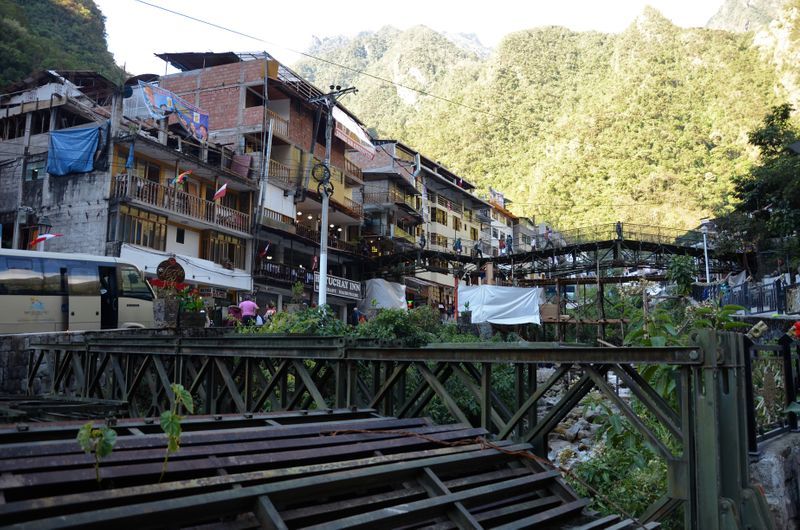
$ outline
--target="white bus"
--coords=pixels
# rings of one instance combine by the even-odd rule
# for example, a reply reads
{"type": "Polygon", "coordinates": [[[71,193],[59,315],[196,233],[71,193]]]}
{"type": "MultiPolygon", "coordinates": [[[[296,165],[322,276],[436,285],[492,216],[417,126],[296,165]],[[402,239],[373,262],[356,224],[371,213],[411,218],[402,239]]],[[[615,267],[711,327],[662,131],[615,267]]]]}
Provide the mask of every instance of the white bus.
{"type": "Polygon", "coordinates": [[[137,267],[118,258],[88,255],[1,249],[0,254],[0,334],[76,330],[89,330],[153,326],[153,291],[137,267]]]}

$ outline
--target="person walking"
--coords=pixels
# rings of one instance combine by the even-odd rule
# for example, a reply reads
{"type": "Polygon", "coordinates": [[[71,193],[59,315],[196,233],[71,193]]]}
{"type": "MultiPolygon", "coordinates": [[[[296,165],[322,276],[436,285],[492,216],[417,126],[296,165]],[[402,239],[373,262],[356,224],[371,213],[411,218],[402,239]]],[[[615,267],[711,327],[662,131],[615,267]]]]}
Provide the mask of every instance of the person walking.
{"type": "Polygon", "coordinates": [[[239,305],[239,309],[241,310],[242,320],[243,325],[248,326],[253,325],[256,321],[256,315],[259,308],[257,304],[251,300],[250,295],[245,295],[243,301],[239,305]]]}
{"type": "Polygon", "coordinates": [[[482,245],[483,245],[482,239],[479,239],[475,244],[474,249],[474,253],[475,257],[483,259],[482,245]]]}
{"type": "Polygon", "coordinates": [[[420,249],[425,249],[427,243],[425,234],[424,232],[420,234],[419,241],[419,245],[420,249]]]}
{"type": "Polygon", "coordinates": [[[453,248],[456,253],[456,254],[461,255],[462,251],[462,242],[460,237],[456,237],[453,248]]]}

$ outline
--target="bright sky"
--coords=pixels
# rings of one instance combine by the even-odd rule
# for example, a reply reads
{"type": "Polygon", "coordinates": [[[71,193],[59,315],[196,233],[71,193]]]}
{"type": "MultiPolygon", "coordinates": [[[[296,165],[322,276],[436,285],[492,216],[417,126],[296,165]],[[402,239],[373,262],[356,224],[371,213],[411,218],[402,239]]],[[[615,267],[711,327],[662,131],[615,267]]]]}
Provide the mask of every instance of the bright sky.
{"type": "Polygon", "coordinates": [[[540,26],[559,25],[580,31],[618,32],[623,30],[650,4],[680,27],[703,26],[721,5],[722,0],[495,0],[477,2],[473,0],[405,0],[398,3],[355,0],[334,2],[314,0],[294,1],[252,0],[145,0],[152,3],[262,39],[267,43],[232,34],[131,0],[95,0],[105,16],[109,47],[118,63],[134,74],[165,72],[165,63],[152,55],[161,52],[214,51],[266,51],[290,66],[299,59],[291,50],[306,51],[314,35],[319,38],[338,35],[354,36],[361,31],[377,30],[387,24],[403,30],[421,24],[438,31],[454,33],[475,33],[484,45],[494,48],[507,33],[540,26]]]}

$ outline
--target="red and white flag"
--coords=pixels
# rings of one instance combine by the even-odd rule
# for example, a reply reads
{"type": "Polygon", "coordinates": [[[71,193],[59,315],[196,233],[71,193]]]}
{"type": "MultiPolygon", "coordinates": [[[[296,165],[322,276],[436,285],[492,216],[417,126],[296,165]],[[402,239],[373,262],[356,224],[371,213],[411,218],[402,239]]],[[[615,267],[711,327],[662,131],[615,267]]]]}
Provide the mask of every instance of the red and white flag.
{"type": "Polygon", "coordinates": [[[265,246],[261,252],[260,251],[259,255],[261,258],[266,257],[269,250],[271,244],[270,241],[266,241],[265,246]]]}
{"type": "Polygon", "coordinates": [[[227,191],[227,183],[225,183],[218,189],[214,195],[212,200],[215,200],[220,199],[226,195],[227,191]]]}
{"type": "Polygon", "coordinates": [[[59,233],[53,234],[43,234],[34,239],[30,244],[29,247],[34,247],[40,243],[56,237],[61,237],[64,235],[59,233]]]}

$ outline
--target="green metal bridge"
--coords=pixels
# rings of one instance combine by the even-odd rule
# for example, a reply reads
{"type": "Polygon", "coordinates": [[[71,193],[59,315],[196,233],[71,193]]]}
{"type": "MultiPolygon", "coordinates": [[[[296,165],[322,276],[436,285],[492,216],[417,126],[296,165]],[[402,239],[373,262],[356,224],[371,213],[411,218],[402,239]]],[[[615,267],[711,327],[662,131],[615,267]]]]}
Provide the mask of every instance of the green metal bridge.
{"type": "Polygon", "coordinates": [[[99,496],[79,493],[93,489],[92,458],[81,454],[74,441],[75,426],[0,429],[0,487],[6,503],[0,505],[0,520],[26,527],[148,527],[167,520],[196,524],[247,519],[255,526],[274,528],[300,527],[315,521],[323,527],[430,526],[445,528],[524,527],[653,528],[670,513],[680,509],[685,528],[708,530],[772,528],[762,493],[749,482],[747,367],[751,349],[743,335],[708,333],[696,336],[692,348],[585,348],[552,343],[436,345],[415,349],[338,337],[252,336],[208,330],[199,335],[144,330],[31,336],[28,342],[30,389],[37,378],[45,380],[52,395],[127,403],[132,420],[117,420],[122,447],[111,459],[106,472],[114,488],[99,496]],[[603,395],[642,433],[668,466],[668,489],[640,518],[586,518],[585,505],[545,462],[549,433],[593,390],[603,395]],[[202,416],[188,420],[187,439],[164,488],[152,482],[166,443],[151,419],[174,403],[171,383],[181,383],[193,394],[202,416]],[[318,480],[265,478],[259,454],[278,449],[247,445],[259,427],[275,427],[275,437],[300,438],[280,456],[263,457],[271,470],[306,466],[300,476],[319,476],[318,480]],[[668,366],[675,372],[678,400],[671,405],[640,375],[639,368],[656,364],[668,366]],[[665,428],[656,432],[645,423],[629,400],[620,397],[609,380],[611,373],[629,389],[633,398],[665,428]],[[439,427],[419,420],[433,402],[445,407],[457,424],[439,427]],[[515,382],[513,400],[496,393],[496,377],[511,370],[515,382]],[[339,448],[320,449],[320,436],[341,436],[339,448]],[[363,459],[345,474],[336,456],[363,459]],[[503,478],[492,487],[514,502],[504,504],[491,491],[489,475],[503,478]],[[329,508],[328,519],[310,515],[319,503],[329,508]],[[537,373],[546,367],[552,373],[543,384],[537,382],[537,373]],[[456,381],[468,397],[454,395],[450,383],[456,381]],[[345,423],[320,427],[321,416],[345,423]],[[559,396],[552,408],[543,407],[544,397],[559,396]],[[290,431],[310,421],[315,424],[310,431],[290,431]],[[397,490],[385,490],[386,481],[397,481],[397,490]]]}

